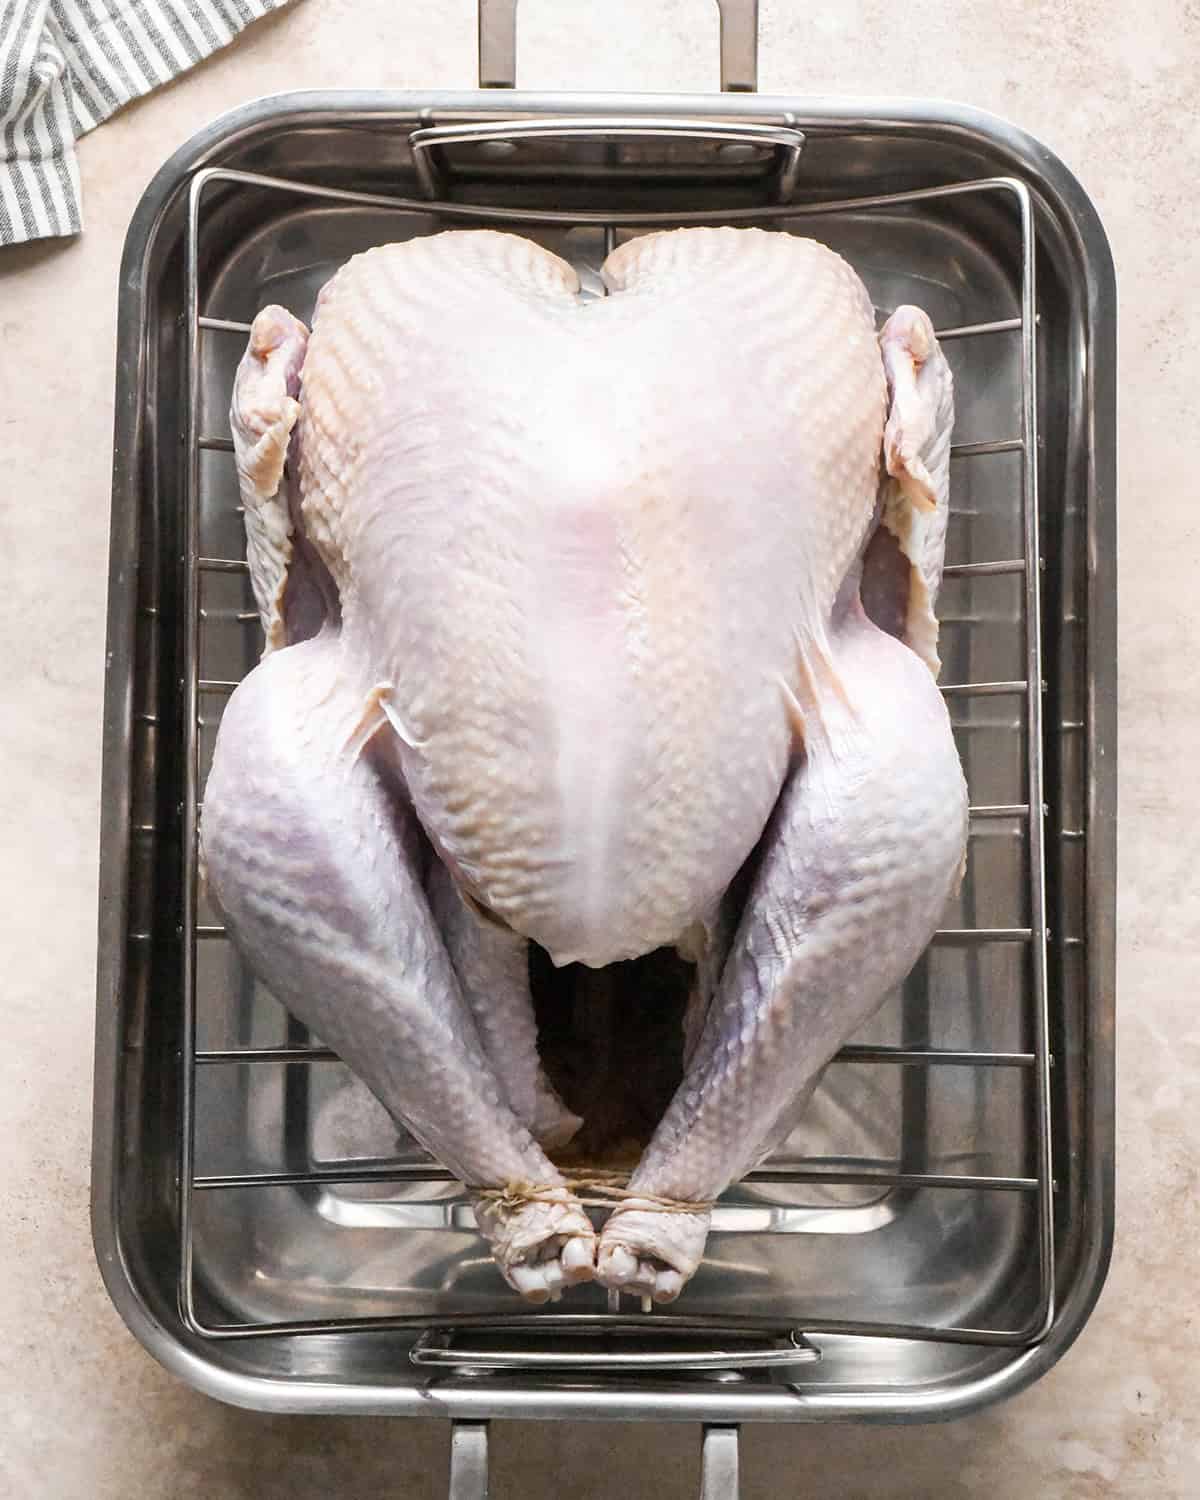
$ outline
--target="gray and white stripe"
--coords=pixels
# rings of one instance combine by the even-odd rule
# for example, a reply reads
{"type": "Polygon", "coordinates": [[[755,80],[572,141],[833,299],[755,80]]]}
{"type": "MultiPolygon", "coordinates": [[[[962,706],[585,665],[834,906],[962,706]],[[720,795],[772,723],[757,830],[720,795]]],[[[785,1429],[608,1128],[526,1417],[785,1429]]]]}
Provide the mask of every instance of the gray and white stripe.
{"type": "Polygon", "coordinates": [[[82,226],[80,187],[74,141],[126,104],[173,78],[233,40],[244,27],[288,0],[0,0],[0,245],[78,233],[82,226]]]}

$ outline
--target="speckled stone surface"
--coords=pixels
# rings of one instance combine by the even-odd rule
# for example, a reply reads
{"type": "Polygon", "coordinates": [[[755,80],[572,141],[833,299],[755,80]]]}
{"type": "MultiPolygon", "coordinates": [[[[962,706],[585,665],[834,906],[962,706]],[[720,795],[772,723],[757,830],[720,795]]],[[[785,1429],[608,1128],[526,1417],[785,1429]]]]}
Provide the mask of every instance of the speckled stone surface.
{"type": "MultiPolygon", "coordinates": [[[[988,107],[1022,123],[1066,158],[1097,203],[1115,248],[1121,297],[1121,761],[1119,1166],[1117,1250],[1104,1298],[1079,1343],[1045,1380],[1006,1406],[944,1427],[751,1429],[743,1437],[743,1494],[754,1497],[1045,1500],[1200,1496],[1196,1248],[1200,1235],[1200,1020],[1200,904],[1193,875],[1200,825],[1191,649],[1200,632],[1194,442],[1200,342],[1194,191],[1200,172],[1200,10],[1167,0],[1135,7],[1108,0],[930,0],[913,7],[863,0],[817,6],[763,0],[761,87],[770,92],[934,94],[988,107]]],[[[80,145],[87,229],[80,240],[0,251],[0,653],[0,899],[5,967],[0,1085],[0,1496],[256,1498],[444,1496],[449,1433],[435,1423],[264,1418],[224,1409],[177,1384],[140,1350],[108,1303],[92,1260],[87,1218],[99,767],[117,269],[124,230],[145,182],[174,147],[221,111],[261,93],[312,86],[472,86],[475,12],[471,0],[299,0],[197,71],[109,123],[80,145]]],[[[520,80],[531,88],[713,88],[717,11],[707,0],[523,0],[520,80]]],[[[698,1486],[698,1431],[690,1428],[510,1425],[494,1431],[493,1496],[690,1497],[698,1486]]]]}

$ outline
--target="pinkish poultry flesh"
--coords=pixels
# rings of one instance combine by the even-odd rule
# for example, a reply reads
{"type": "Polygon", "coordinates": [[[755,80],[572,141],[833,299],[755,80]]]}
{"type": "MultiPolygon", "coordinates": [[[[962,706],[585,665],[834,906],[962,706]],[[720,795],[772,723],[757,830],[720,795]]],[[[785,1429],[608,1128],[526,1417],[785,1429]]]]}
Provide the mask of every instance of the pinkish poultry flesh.
{"type": "Polygon", "coordinates": [[[268,651],[228,703],[204,800],[202,839],[208,881],[246,960],[277,997],[338,1052],[398,1122],[476,1193],[476,1219],[506,1280],[533,1301],[587,1279],[662,1302],[676,1297],[701,1261],[713,1201],[788,1134],[826,1064],[920,956],[962,872],[966,792],[935,673],[952,405],[950,373],[923,312],[902,308],[877,336],[867,292],[845,261],[816,242],[761,230],[689,229],[631,239],[606,260],[606,298],[583,300],[572,268],[516,235],[449,231],[355,256],[322,291],[312,333],[278,306],[260,312],[237,377],[232,417],[251,568],[268,651]],[[551,1156],[580,1126],[543,1071],[529,985],[530,942],[561,964],[603,966],[671,945],[698,966],[681,1082],[618,1203],[598,1229],[551,1156]],[[759,857],[739,914],[721,900],[754,849],[759,857]]]}

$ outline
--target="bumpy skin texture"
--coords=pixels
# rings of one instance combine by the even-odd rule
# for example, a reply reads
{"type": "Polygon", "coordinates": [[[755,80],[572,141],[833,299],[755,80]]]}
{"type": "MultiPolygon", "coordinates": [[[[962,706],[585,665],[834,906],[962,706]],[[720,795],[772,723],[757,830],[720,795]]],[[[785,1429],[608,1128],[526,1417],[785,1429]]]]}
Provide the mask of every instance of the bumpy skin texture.
{"type": "Polygon", "coordinates": [[[869,300],[843,260],[814,242],[753,230],[708,229],[644,237],[618,249],[604,266],[612,297],[580,303],[572,269],[531,242],[489,232],[451,233],[374,250],[350,262],[323,292],[304,368],[300,441],[304,522],[340,587],[346,637],[390,695],[406,781],[420,817],[462,885],[518,932],[542,944],[557,962],[607,963],[669,944],[715,903],[756,841],[784,781],[793,740],[785,696],[800,685],[800,651],[820,653],[831,604],[862,542],[874,508],[886,390],[869,300]]]}
{"type": "Polygon", "coordinates": [[[879,338],[888,383],[889,413],[884,435],[885,478],[881,484],[879,526],[867,549],[862,589],[866,609],[898,607],[897,634],[924,660],[936,677],[941,667],[937,652],[938,624],[934,607],[941,580],[949,512],[949,456],[954,414],[952,376],[925,312],[904,306],[889,318],[879,338]],[[872,564],[878,555],[896,554],[903,569],[891,602],[886,597],[892,585],[886,577],[872,579],[872,564]]]}
{"type": "MultiPolygon", "coordinates": [[[[512,1110],[487,1058],[423,894],[412,814],[395,793],[387,745],[367,743],[361,680],[333,632],[267,656],[235,692],[222,719],[219,748],[205,789],[203,844],[208,879],[240,951],[277,998],[332,1046],[428,1150],[470,1186],[496,1186],[518,1181],[558,1188],[563,1180],[512,1110]]],[[[476,1213],[512,1286],[538,1301],[556,1293],[565,1281],[590,1278],[594,1236],[589,1220],[570,1194],[562,1190],[560,1203],[531,1202],[511,1215],[482,1204],[476,1213]]]]}
{"type": "MultiPolygon", "coordinates": [[[[928,671],[910,650],[873,626],[854,604],[832,633],[836,689],[815,695],[807,716],[806,756],[786,785],[768,835],[768,846],[686,1076],[629,1184],[632,1191],[673,1199],[710,1200],[753,1167],[789,1133],[825,1065],[919,957],[959,878],[966,830],[966,790],[942,699],[928,671]]],[[[598,1277],[611,1286],[669,1301],[696,1269],[707,1232],[709,1213],[665,1213],[630,1199],[616,1210],[601,1232],[598,1277]]]]}
{"type": "Polygon", "coordinates": [[[427,891],[431,912],[448,953],[489,1062],[515,1115],[548,1151],[568,1144],[583,1122],[565,1106],[542,1070],[537,1043],[537,1028],[530,990],[528,942],[481,913],[458,889],[445,865],[434,859],[427,878],[427,891]]]}
{"type": "Polygon", "coordinates": [[[721,971],[702,1018],[691,1012],[684,1080],[629,1185],[648,1197],[624,1202],[603,1228],[596,1276],[609,1287],[665,1303],[676,1297],[700,1263],[711,1217],[706,1206],[689,1215],[655,1207],[655,1197],[711,1202],[790,1134],[829,1060],[914,965],[962,875],[967,834],[967,792],[944,703],[936,689],[938,628],[934,607],[941,580],[948,517],[953,381],[926,314],[905,306],[891,315],[879,337],[890,397],[874,532],[831,612],[825,669],[808,676],[796,707],[805,754],[790,775],[764,840],[765,852],[731,948],[719,944],[721,971]]]}
{"type": "Polygon", "coordinates": [[[610,297],[583,303],[570,267],[531,242],[490,232],[448,233],[356,256],[324,290],[305,353],[302,326],[274,307],[256,319],[231,413],[255,580],[272,653],[231,698],[204,800],[203,849],[212,888],[248,961],[275,993],[332,1046],[425,1146],[473,1188],[537,1185],[552,1202],[479,1198],[476,1216],[509,1283],[534,1299],[588,1277],[662,1301],[676,1296],[702,1256],[710,1201],[785,1134],[829,1058],[920,954],[962,869],[966,796],[945,710],[925,662],[936,669],[935,597],[944,543],[952,395],[948,371],[924,314],[901,308],[877,341],[869,299],[853,270],[820,244],[756,230],[700,229],[645,236],[617,249],[603,268],[610,297]],[[630,1185],[646,1196],[613,1212],[600,1238],[544,1153],[578,1126],[541,1074],[525,964],[527,940],[594,967],[673,943],[698,962],[683,1081],[630,1185]],[[722,897],[760,837],[762,862],[740,918],[722,897]],[[696,1213],[663,1211],[661,1197],[697,1203],[696,1213]],[[419,824],[437,855],[422,869],[419,824]]]}
{"type": "Polygon", "coordinates": [[[307,348],[308,328],[284,309],[272,306],[256,317],[247,350],[237,370],[231,413],[237,472],[247,537],[247,556],[255,598],[264,627],[267,652],[286,641],[282,600],[294,551],[294,525],[283,480],[291,435],[300,412],[299,379],[307,348]]]}

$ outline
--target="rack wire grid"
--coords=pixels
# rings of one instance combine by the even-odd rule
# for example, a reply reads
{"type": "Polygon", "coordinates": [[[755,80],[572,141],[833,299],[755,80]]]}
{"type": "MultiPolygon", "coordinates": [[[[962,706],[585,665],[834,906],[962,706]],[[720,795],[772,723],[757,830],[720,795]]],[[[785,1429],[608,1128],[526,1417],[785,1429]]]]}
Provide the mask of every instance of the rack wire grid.
{"type": "MultiPolygon", "coordinates": [[[[768,1162],[747,1181],[951,1189],[1030,1195],[1036,1200],[1039,1289],[1036,1311],[1024,1327],[1005,1329],[896,1323],[877,1317],[802,1320],[787,1328],[750,1318],[645,1317],[639,1323],[726,1334],[769,1324],[787,1348],[775,1351],[779,1363],[814,1357],[803,1333],[828,1333],[1025,1347],[1043,1338],[1054,1319],[1054,1243],[1043,784],[1043,691],[1039,585],[1036,295],[1033,210],[1027,186],[1015,178],[995,177],[912,191],[812,203],[779,201],[753,208],[664,213],[545,210],[470,204],[437,197],[438,181],[422,153],[414,152],[427,198],[388,196],[222,168],[200,170],[191,182],[186,237],[184,531],[183,752],[184,756],[182,989],[183,1043],[180,1059],[179,1290],[181,1314],[194,1334],[212,1340],[379,1329],[425,1330],[424,1340],[457,1321],[453,1316],[354,1317],[231,1323],[207,1322],[197,1307],[193,1249],[195,1195],[261,1188],[451,1180],[435,1163],[371,1165],[329,1170],[196,1173],[197,1070],[220,1065],[311,1065],[336,1056],[290,1031],[287,1046],[197,1048],[197,946],[226,940],[222,927],[197,921],[201,709],[224,701],[238,683],[206,674],[202,648],[202,583],[205,574],[249,574],[242,556],[201,556],[199,523],[202,488],[201,453],[233,453],[229,436],[200,430],[200,393],[209,341],[245,338],[250,324],[205,315],[200,277],[200,229],[205,196],[218,183],[312,201],[363,207],[433,222],[602,228],[607,249],[620,231],[714,223],[792,223],[843,212],[871,214],[963,195],[1006,195],[1015,206],[1020,238],[1020,315],[938,329],[942,342],[1017,338],[1020,346],[1019,433],[953,445],[955,462],[1018,452],[1022,556],[948,563],[946,578],[1010,574],[1022,577],[1025,676],[1018,680],[952,682],[941,687],[947,698],[1002,696],[1024,701],[1027,797],[1023,802],[971,804],[972,830],[997,819],[1017,820],[1026,843],[1028,926],[954,928],[937,931],[932,944],[973,948],[1012,943],[1027,949],[1032,1051],[974,1051],[933,1047],[850,1045],[838,1059],[883,1067],[1023,1070],[1032,1080],[1032,1160],[1036,1170],[1029,1176],[906,1171],[868,1165],[801,1168],[768,1162]]],[[[586,1324],[618,1330],[630,1323],[618,1315],[540,1314],[537,1330],[586,1324]]],[[[247,601],[236,617],[250,629],[258,619],[247,601]]],[[[147,944],[150,933],[134,932],[131,940],[147,944]]],[[[725,1363],[755,1363],[745,1354],[725,1363]]]]}

